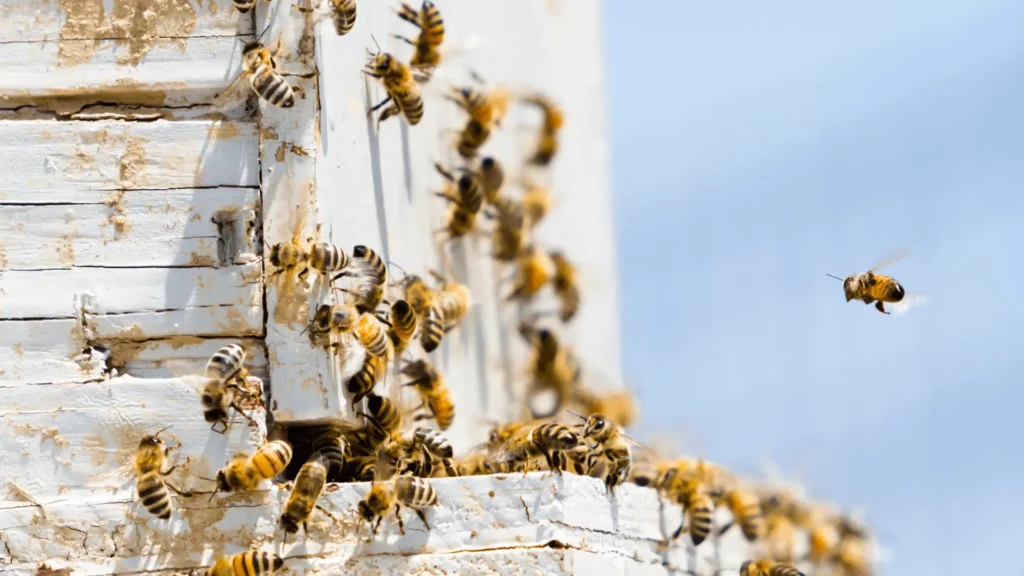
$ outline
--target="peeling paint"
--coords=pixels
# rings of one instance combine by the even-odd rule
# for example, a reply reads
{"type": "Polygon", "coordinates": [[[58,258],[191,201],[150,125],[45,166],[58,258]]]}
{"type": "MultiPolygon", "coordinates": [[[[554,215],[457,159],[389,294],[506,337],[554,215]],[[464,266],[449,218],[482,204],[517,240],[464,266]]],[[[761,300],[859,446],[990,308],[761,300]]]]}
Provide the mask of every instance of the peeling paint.
{"type": "Polygon", "coordinates": [[[116,42],[125,51],[118,56],[118,63],[137,66],[158,41],[176,43],[183,52],[188,38],[196,27],[197,17],[195,10],[188,0],[115,0],[111,16],[110,28],[114,35],[119,38],[116,42]]]}
{"type": "Polygon", "coordinates": [[[100,41],[96,39],[97,31],[106,28],[106,17],[103,0],[59,0],[66,14],[66,18],[59,35],[58,52],[58,61],[60,66],[74,66],[86,63],[92,59],[96,51],[100,41]]]}

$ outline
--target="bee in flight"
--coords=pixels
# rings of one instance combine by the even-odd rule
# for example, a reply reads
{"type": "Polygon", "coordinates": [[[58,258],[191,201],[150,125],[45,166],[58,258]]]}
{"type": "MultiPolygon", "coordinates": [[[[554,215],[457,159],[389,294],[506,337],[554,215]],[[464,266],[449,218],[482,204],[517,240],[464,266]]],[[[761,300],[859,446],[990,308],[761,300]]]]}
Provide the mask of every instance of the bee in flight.
{"type": "Polygon", "coordinates": [[[399,114],[404,116],[409,125],[417,125],[422,118],[424,110],[420,87],[413,75],[411,68],[388,53],[382,53],[378,45],[375,52],[369,52],[369,58],[362,72],[381,81],[387,95],[387,98],[370,109],[370,115],[387,104],[392,104],[379,115],[378,124],[390,117],[399,114]]]}
{"type": "Polygon", "coordinates": [[[891,314],[885,308],[884,303],[892,303],[891,310],[899,314],[904,314],[912,307],[924,304],[927,300],[927,295],[923,293],[907,293],[901,283],[889,276],[875,273],[876,271],[891,265],[903,259],[907,254],[901,253],[885,260],[866,272],[851,275],[844,279],[830,274],[825,275],[842,281],[847,302],[855,299],[860,300],[867,304],[875,303],[876,310],[884,314],[891,314]]]}

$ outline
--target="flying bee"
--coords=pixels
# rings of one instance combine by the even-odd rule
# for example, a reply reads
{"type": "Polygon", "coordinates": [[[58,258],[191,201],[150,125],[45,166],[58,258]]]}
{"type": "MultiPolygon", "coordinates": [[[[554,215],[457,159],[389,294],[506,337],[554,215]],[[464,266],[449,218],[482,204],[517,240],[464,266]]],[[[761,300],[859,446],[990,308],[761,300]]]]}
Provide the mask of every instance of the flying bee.
{"type": "Polygon", "coordinates": [[[882,313],[889,314],[884,307],[884,303],[892,304],[891,309],[898,314],[904,314],[911,308],[926,303],[927,295],[923,293],[906,293],[902,285],[892,277],[875,273],[876,271],[889,266],[903,259],[908,254],[900,253],[882,262],[866,272],[850,275],[844,280],[828,273],[828,276],[842,281],[847,302],[856,299],[868,304],[874,303],[877,310],[882,313]]]}
{"type": "Polygon", "coordinates": [[[505,300],[509,301],[518,300],[524,302],[528,302],[550,281],[554,274],[554,264],[548,254],[534,245],[526,246],[516,257],[514,285],[513,290],[505,300]]]}
{"type": "Polygon", "coordinates": [[[444,320],[446,332],[460,325],[472,304],[471,292],[468,286],[441,275],[433,270],[428,270],[440,284],[435,294],[434,302],[440,309],[444,320]]]}
{"type": "Polygon", "coordinates": [[[357,14],[357,4],[356,0],[331,0],[331,4],[333,9],[333,21],[336,32],[339,36],[345,35],[351,31],[355,25],[357,14]]]}
{"type": "Polygon", "coordinates": [[[462,159],[469,159],[474,157],[478,154],[479,150],[486,142],[489,138],[491,133],[491,128],[471,118],[470,118],[458,133],[455,145],[456,150],[462,159]]]}
{"type": "Polygon", "coordinates": [[[742,564],[740,571],[740,576],[803,576],[803,573],[791,566],[774,562],[770,560],[762,560],[758,561],[747,561],[742,564]]]}
{"type": "Polygon", "coordinates": [[[284,76],[289,75],[304,78],[311,78],[314,74],[298,74],[281,72],[277,65],[275,55],[280,51],[281,43],[279,39],[273,51],[257,40],[246,44],[243,50],[241,71],[229,87],[215,98],[214,107],[220,109],[227,107],[239,96],[243,93],[243,89],[246,85],[263,100],[277,107],[290,108],[295,105],[295,92],[284,76]]]}
{"type": "Polygon", "coordinates": [[[255,490],[260,482],[274,477],[283,471],[291,460],[293,452],[290,444],[282,439],[261,444],[251,456],[245,453],[235,454],[227,465],[218,471],[216,478],[217,488],[211,498],[218,492],[246,492],[255,490]]]}
{"type": "Polygon", "coordinates": [[[436,162],[435,169],[447,180],[445,190],[434,194],[451,202],[446,226],[438,231],[446,231],[450,238],[460,238],[473,230],[477,216],[482,209],[485,197],[483,191],[483,186],[477,174],[470,170],[463,170],[461,175],[458,179],[448,170],[436,162]]]}
{"type": "Polygon", "coordinates": [[[599,414],[593,414],[588,417],[575,414],[585,421],[584,432],[584,437],[595,442],[586,457],[586,464],[585,469],[589,472],[593,467],[598,458],[603,457],[609,462],[609,468],[605,480],[606,487],[610,491],[618,484],[626,480],[630,474],[632,461],[630,448],[618,425],[599,414]]]}
{"type": "Polygon", "coordinates": [[[469,116],[463,128],[459,133],[456,148],[462,158],[467,159],[475,157],[479,150],[488,140],[493,130],[499,127],[508,108],[509,96],[507,90],[495,89],[489,92],[482,92],[469,87],[453,89],[451,94],[446,97],[454,102],[467,112],[469,116]]]}
{"type": "Polygon", "coordinates": [[[541,108],[543,115],[543,122],[535,149],[529,160],[530,164],[541,166],[548,166],[558,150],[558,135],[564,122],[564,116],[560,109],[550,100],[542,96],[534,95],[524,99],[525,103],[541,108]]]}
{"type": "Polygon", "coordinates": [[[580,302],[580,293],[577,278],[576,268],[566,258],[561,251],[553,251],[549,254],[554,267],[554,275],[552,279],[552,284],[556,295],[560,301],[559,317],[564,322],[569,322],[575,315],[578,310],[580,302]]]}
{"type": "Polygon", "coordinates": [[[431,414],[419,414],[413,419],[416,421],[433,418],[441,430],[447,430],[451,425],[454,418],[454,405],[452,401],[450,389],[445,385],[443,377],[439,371],[424,358],[410,363],[403,367],[401,373],[414,379],[404,384],[404,386],[414,386],[422,399],[422,404],[415,411],[427,408],[431,414]]]}
{"type": "Polygon", "coordinates": [[[723,534],[729,530],[734,523],[739,525],[745,538],[751,543],[764,538],[767,531],[767,524],[759,500],[756,495],[740,487],[735,487],[725,495],[725,502],[732,513],[734,519],[719,530],[719,535],[723,534]]]}
{"type": "Polygon", "coordinates": [[[368,413],[363,416],[377,425],[375,426],[386,436],[392,436],[398,433],[402,427],[403,421],[402,413],[394,402],[388,398],[383,396],[371,394],[368,397],[367,407],[368,413]]]}
{"type": "Polygon", "coordinates": [[[346,431],[343,427],[336,424],[326,424],[315,428],[315,435],[312,442],[312,453],[322,457],[327,469],[327,481],[339,481],[345,464],[345,447],[344,435],[346,431]]]}
{"type": "Polygon", "coordinates": [[[454,453],[453,447],[446,437],[439,432],[428,428],[418,427],[413,431],[413,446],[423,446],[429,454],[441,460],[445,469],[449,476],[456,476],[458,475],[452,464],[454,453]]]}
{"type": "Polygon", "coordinates": [[[378,120],[378,124],[395,115],[401,113],[405,118],[409,125],[416,125],[422,119],[424,108],[420,87],[414,78],[410,68],[388,53],[381,53],[378,46],[376,53],[370,53],[370,57],[363,72],[372,77],[380,80],[387,94],[387,98],[370,109],[371,114],[390,102],[392,104],[382,112],[378,120]]]}
{"type": "Polygon", "coordinates": [[[227,558],[223,557],[218,558],[213,566],[208,569],[205,576],[269,576],[284,567],[284,560],[277,555],[263,551],[254,551],[250,550],[227,558]]]}
{"type": "Polygon", "coordinates": [[[524,185],[525,190],[522,199],[522,203],[528,219],[528,224],[530,228],[534,228],[553,208],[554,202],[549,190],[547,187],[528,180],[524,185]]]}
{"type": "Polygon", "coordinates": [[[495,203],[499,197],[504,181],[504,171],[500,163],[494,157],[485,157],[481,161],[477,172],[484,191],[485,198],[488,203],[495,203]]]}
{"type": "Polygon", "coordinates": [[[430,527],[423,508],[438,505],[437,495],[430,483],[421,478],[406,476],[398,476],[389,482],[375,482],[366,496],[358,505],[358,512],[362,518],[371,524],[373,534],[375,535],[384,516],[394,507],[400,533],[404,535],[404,523],[400,515],[401,505],[405,505],[416,512],[429,531],[430,527]]]}
{"type": "Polygon", "coordinates": [[[294,482],[293,488],[285,504],[283,513],[280,518],[280,522],[286,533],[296,533],[301,525],[304,531],[308,532],[307,522],[311,517],[315,507],[319,507],[316,503],[323,490],[327,476],[327,466],[322,456],[311,457],[301,468],[294,482]]]}
{"type": "Polygon", "coordinates": [[[160,433],[166,430],[169,426],[162,429],[153,435],[146,435],[140,441],[134,459],[134,467],[136,478],[136,491],[144,507],[157,518],[167,521],[171,515],[171,498],[168,488],[181,495],[188,497],[191,493],[180,490],[163,479],[178,467],[177,463],[165,471],[163,469],[167,461],[167,456],[171,450],[180,447],[180,443],[173,447],[167,446],[163,440],[158,437],[160,433]]]}
{"type": "Polygon", "coordinates": [[[442,59],[442,55],[439,49],[444,40],[445,28],[439,9],[429,0],[424,0],[419,11],[404,2],[398,14],[400,18],[416,26],[421,30],[415,41],[397,34],[393,36],[413,46],[415,50],[410,62],[410,67],[416,70],[421,82],[429,81],[435,68],[439,65],[442,59]]]}
{"type": "Polygon", "coordinates": [[[356,245],[353,250],[352,270],[346,270],[334,276],[332,282],[344,276],[358,276],[363,279],[355,291],[340,288],[336,289],[352,294],[355,298],[355,306],[359,312],[368,312],[376,315],[378,310],[382,303],[387,303],[384,297],[387,284],[388,273],[387,266],[382,258],[372,249],[364,245],[356,245]]]}
{"type": "Polygon", "coordinates": [[[207,422],[212,424],[211,428],[221,433],[225,432],[229,424],[228,409],[234,409],[251,423],[255,421],[238,405],[236,396],[240,394],[251,397],[257,394],[250,385],[251,378],[245,367],[246,351],[241,345],[233,343],[221,348],[211,356],[206,365],[206,378],[200,383],[188,382],[200,392],[201,402],[204,408],[204,417],[207,422]],[[223,425],[223,429],[218,430],[218,425],[223,425]]]}
{"type": "Polygon", "coordinates": [[[683,532],[688,530],[693,546],[698,546],[710,535],[713,526],[714,502],[707,484],[694,477],[686,477],[677,482],[673,482],[669,488],[669,495],[684,509],[685,517],[679,528],[673,534],[672,539],[678,539],[683,532]]]}
{"type": "Polygon", "coordinates": [[[415,314],[420,317],[433,303],[435,292],[422,278],[416,275],[407,275],[397,284],[403,289],[405,298],[415,314]]]}
{"type": "Polygon", "coordinates": [[[359,317],[354,328],[354,333],[369,355],[388,357],[390,349],[389,344],[390,341],[380,319],[373,314],[364,311],[359,317]]]}
{"type": "Polygon", "coordinates": [[[400,357],[414,338],[418,327],[418,319],[411,305],[405,300],[400,299],[394,302],[389,311],[390,328],[388,330],[388,336],[393,347],[395,356],[400,357]]]}
{"type": "Polygon", "coordinates": [[[356,404],[371,392],[378,382],[383,380],[387,372],[387,364],[388,360],[385,355],[375,356],[371,354],[366,354],[362,368],[348,379],[346,386],[349,393],[353,395],[352,404],[356,404]]]}
{"type": "Polygon", "coordinates": [[[545,414],[537,413],[531,403],[534,418],[541,418],[552,416],[566,404],[579,387],[582,377],[582,369],[574,351],[561,343],[553,332],[545,328],[538,329],[524,322],[520,326],[520,333],[532,347],[528,367],[530,384],[529,393],[532,398],[544,390],[554,390],[556,400],[554,408],[545,414]]]}
{"type": "Polygon", "coordinates": [[[502,196],[495,199],[492,204],[492,208],[496,221],[496,225],[492,232],[492,255],[494,259],[503,262],[510,262],[515,260],[520,254],[527,239],[528,223],[524,207],[520,200],[502,196]]]}
{"type": "Polygon", "coordinates": [[[445,319],[444,314],[439,305],[435,303],[430,306],[424,313],[420,321],[420,339],[423,349],[428,353],[432,352],[438,348],[445,334],[445,319]]]}

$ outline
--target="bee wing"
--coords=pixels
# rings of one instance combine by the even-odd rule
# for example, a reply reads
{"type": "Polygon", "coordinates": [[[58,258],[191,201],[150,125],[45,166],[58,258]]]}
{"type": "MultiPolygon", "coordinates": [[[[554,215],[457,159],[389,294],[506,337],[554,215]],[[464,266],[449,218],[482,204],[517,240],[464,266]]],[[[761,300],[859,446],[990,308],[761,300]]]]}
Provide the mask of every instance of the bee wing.
{"type": "Polygon", "coordinates": [[[248,75],[241,71],[226,89],[220,93],[216,95],[212,103],[212,107],[216,110],[223,111],[236,107],[241,104],[247,99],[249,90],[248,79],[248,75]]]}
{"type": "Polygon", "coordinates": [[[87,487],[94,488],[103,488],[122,487],[130,481],[134,477],[133,462],[128,461],[115,468],[103,471],[88,477],[85,483],[87,487]]]}
{"type": "Polygon", "coordinates": [[[903,250],[894,253],[881,261],[869,270],[870,272],[874,272],[892,265],[900,261],[909,255],[910,251],[903,250]]]}
{"type": "Polygon", "coordinates": [[[926,304],[928,300],[928,296],[926,293],[918,292],[912,292],[906,294],[903,299],[898,302],[889,304],[890,312],[894,314],[901,315],[906,314],[910,309],[922,306],[926,304]]]}

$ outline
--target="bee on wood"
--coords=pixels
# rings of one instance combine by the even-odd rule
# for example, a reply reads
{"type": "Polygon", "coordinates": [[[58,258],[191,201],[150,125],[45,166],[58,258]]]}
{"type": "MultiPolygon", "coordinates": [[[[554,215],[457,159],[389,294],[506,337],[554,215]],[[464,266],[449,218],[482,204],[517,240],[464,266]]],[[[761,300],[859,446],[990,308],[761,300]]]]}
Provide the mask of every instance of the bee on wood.
{"type": "Polygon", "coordinates": [[[255,490],[261,481],[271,479],[283,471],[291,460],[293,452],[290,444],[282,439],[261,444],[251,456],[245,453],[235,454],[227,465],[218,471],[216,478],[217,488],[211,498],[218,492],[246,492],[255,490]]]}
{"type": "Polygon", "coordinates": [[[606,418],[601,414],[592,414],[589,418],[573,413],[584,420],[584,437],[595,442],[586,455],[585,469],[588,473],[594,466],[598,458],[604,457],[609,463],[609,467],[605,480],[606,487],[610,492],[617,485],[626,480],[630,475],[632,463],[631,451],[624,435],[618,425],[606,418]]]}
{"type": "Polygon", "coordinates": [[[283,513],[280,518],[280,522],[286,533],[291,534],[297,533],[300,525],[304,531],[309,532],[307,524],[312,515],[315,508],[319,508],[330,516],[329,512],[316,504],[323,490],[327,476],[327,464],[322,456],[317,455],[306,462],[301,468],[296,478],[291,492],[285,504],[283,513]]]}
{"type": "Polygon", "coordinates": [[[885,302],[892,304],[891,310],[899,314],[904,314],[913,307],[923,305],[927,300],[927,295],[923,293],[907,293],[901,284],[892,277],[875,273],[876,271],[889,266],[903,259],[907,254],[901,253],[882,262],[866,272],[850,275],[845,280],[830,274],[825,275],[842,281],[847,302],[855,299],[860,300],[867,304],[875,303],[876,310],[884,314],[890,314],[884,307],[885,302]]]}
{"type": "Polygon", "coordinates": [[[577,448],[581,443],[580,437],[567,426],[552,422],[534,423],[522,427],[513,432],[509,438],[502,443],[502,448],[499,454],[484,465],[491,469],[505,465],[512,470],[523,470],[524,475],[531,470],[534,458],[542,456],[550,469],[557,474],[561,474],[565,466],[560,464],[563,458],[562,453],[577,448]]]}
{"type": "Polygon", "coordinates": [[[453,447],[446,437],[438,431],[427,428],[419,427],[414,429],[412,437],[412,446],[421,446],[428,452],[430,456],[436,457],[441,460],[445,469],[449,476],[458,476],[457,471],[453,468],[452,461],[454,454],[453,447]]]}
{"type": "Polygon", "coordinates": [[[395,115],[402,113],[409,125],[417,125],[423,117],[424,107],[420,87],[414,78],[410,68],[388,53],[382,53],[377,45],[377,53],[369,53],[370,57],[363,72],[372,77],[380,80],[387,94],[387,98],[370,109],[371,114],[387,104],[392,104],[381,113],[378,124],[395,115]]]}
{"type": "Polygon", "coordinates": [[[434,506],[438,504],[437,495],[430,483],[422,478],[406,476],[398,476],[389,482],[375,482],[366,496],[358,505],[358,514],[372,526],[372,534],[376,534],[383,518],[394,507],[400,533],[404,535],[404,523],[400,515],[401,505],[405,505],[416,512],[429,531],[430,527],[423,508],[434,506]]]}
{"type": "Polygon", "coordinates": [[[246,551],[227,558],[223,557],[218,558],[213,566],[208,569],[205,576],[269,576],[284,567],[284,560],[277,555],[263,551],[246,551]]]}
{"type": "Polygon", "coordinates": [[[414,378],[403,386],[414,386],[422,399],[422,403],[415,411],[427,408],[431,414],[417,414],[413,420],[433,419],[441,430],[447,430],[451,425],[454,419],[455,411],[450,390],[445,384],[442,374],[430,363],[425,358],[407,364],[401,371],[403,375],[414,378]]]}
{"type": "Polygon", "coordinates": [[[440,63],[442,59],[442,54],[439,49],[444,39],[445,32],[444,23],[439,10],[431,0],[424,0],[419,11],[404,2],[401,9],[398,13],[399,17],[420,29],[417,39],[413,40],[397,34],[394,37],[414,46],[414,54],[410,61],[410,67],[416,71],[421,82],[428,82],[432,76],[434,70],[440,63]]]}
{"type": "Polygon", "coordinates": [[[162,429],[153,435],[147,435],[142,438],[137,449],[134,460],[137,493],[144,507],[156,517],[162,520],[169,520],[172,511],[171,498],[168,488],[183,496],[189,497],[193,494],[178,489],[164,479],[177,468],[177,463],[166,470],[162,470],[167,462],[167,456],[171,450],[180,447],[180,443],[173,447],[167,446],[163,440],[159,438],[159,434],[171,426],[162,429]]]}
{"type": "Polygon", "coordinates": [[[749,542],[754,542],[764,538],[767,531],[767,524],[757,495],[740,486],[733,486],[725,495],[724,502],[733,515],[733,520],[718,530],[719,536],[725,533],[735,524],[739,525],[744,536],[749,542]]]}
{"type": "Polygon", "coordinates": [[[241,345],[232,343],[221,348],[206,362],[205,377],[197,381],[188,380],[188,383],[199,391],[205,420],[212,424],[211,429],[223,434],[229,426],[228,409],[234,409],[251,423],[255,423],[253,419],[243,411],[237,402],[239,394],[252,398],[258,394],[250,382],[257,379],[250,377],[245,367],[246,351],[241,345]]]}
{"type": "Polygon", "coordinates": [[[214,107],[220,109],[228,107],[247,92],[243,88],[247,86],[261,99],[277,107],[290,108],[295,105],[295,90],[283,76],[293,76],[310,79],[314,74],[299,74],[282,72],[277,65],[275,57],[282,47],[280,39],[272,51],[258,40],[246,44],[243,49],[241,71],[229,87],[215,98],[214,107]]]}
{"type": "Polygon", "coordinates": [[[747,561],[742,564],[740,571],[740,576],[804,576],[802,572],[791,566],[779,563],[769,560],[762,560],[758,561],[747,561]]]}

